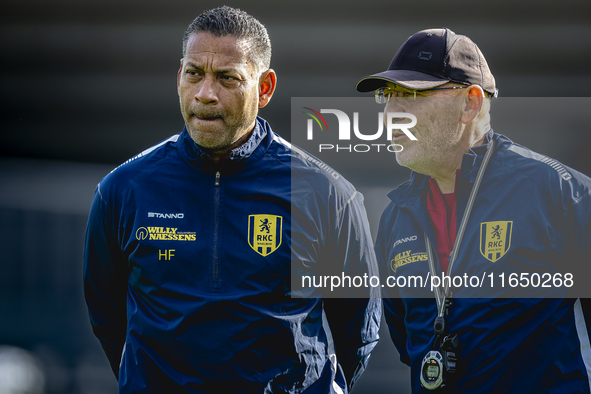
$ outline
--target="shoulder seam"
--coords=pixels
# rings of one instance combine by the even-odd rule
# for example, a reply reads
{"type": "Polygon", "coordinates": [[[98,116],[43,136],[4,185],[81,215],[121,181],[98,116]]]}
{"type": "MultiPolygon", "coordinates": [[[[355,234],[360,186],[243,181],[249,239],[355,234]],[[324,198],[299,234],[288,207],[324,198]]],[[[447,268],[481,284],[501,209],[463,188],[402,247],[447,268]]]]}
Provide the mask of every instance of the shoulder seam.
{"type": "MultiPolygon", "coordinates": [[[[350,184],[353,192],[346,203],[336,212],[339,213],[357,196],[358,192],[354,186],[344,178],[335,170],[327,164],[319,160],[308,154],[303,150],[284,140],[280,137],[275,135],[274,137],[278,142],[300,155],[305,160],[316,165],[316,168],[322,171],[327,180],[331,178],[335,180],[341,179],[350,184]]],[[[312,186],[302,177],[300,173],[280,160],[275,155],[270,155],[275,161],[287,167],[290,171],[290,176],[297,175],[307,185],[309,190],[314,190],[312,186]]],[[[333,182],[327,181],[331,183],[333,182]]]]}
{"type": "Polygon", "coordinates": [[[572,175],[566,170],[565,166],[556,160],[546,156],[545,156],[539,161],[548,165],[556,171],[561,176],[563,180],[567,181],[571,179],[572,175]]]}
{"type": "Polygon", "coordinates": [[[346,202],[345,204],[338,209],[337,214],[338,215],[340,215],[345,208],[351,203],[353,199],[357,196],[358,192],[355,188],[354,191],[354,192],[351,196],[346,202]]]}
{"type": "Polygon", "coordinates": [[[160,147],[170,142],[176,142],[180,136],[180,134],[175,134],[167,139],[143,151],[127,160],[112,170],[111,173],[112,173],[123,166],[144,156],[150,153],[160,147]]]}
{"type": "Polygon", "coordinates": [[[99,182],[97,186],[97,192],[100,198],[103,203],[106,203],[106,201],[103,196],[100,189],[101,185],[101,182],[99,182]]]}
{"type": "MultiPolygon", "coordinates": [[[[165,140],[143,151],[137,155],[129,159],[111,171],[107,176],[111,175],[114,172],[118,169],[127,164],[150,153],[156,149],[170,142],[176,142],[181,134],[176,134],[165,140]]],[[[139,171],[134,175],[128,179],[128,183],[142,174],[147,170],[144,168],[139,171]]],[[[174,150],[169,152],[159,160],[167,159],[171,154],[178,154],[178,150],[174,150]]],[[[119,198],[121,193],[128,187],[126,186],[117,193],[116,197],[119,198]]],[[[101,192],[101,199],[108,205],[107,199],[103,199],[101,192]]],[[[154,171],[154,169],[151,170],[154,171]]]]}
{"type": "MultiPolygon", "coordinates": [[[[555,171],[555,173],[565,180],[573,178],[563,165],[556,160],[549,157],[533,151],[527,148],[520,147],[534,154],[536,154],[542,157],[542,159],[536,159],[532,157],[528,157],[520,155],[519,153],[512,150],[511,151],[509,146],[502,154],[498,155],[494,155],[492,158],[496,163],[512,171],[517,174],[519,174],[529,181],[533,182],[534,186],[538,189],[538,184],[531,175],[527,174],[522,171],[517,167],[512,165],[508,165],[505,160],[500,160],[500,157],[505,155],[509,151],[514,154],[522,156],[524,159],[528,159],[541,164],[545,164],[555,171]],[[563,173],[562,173],[556,168],[560,168],[563,173]],[[568,177],[563,176],[564,172],[568,177]]],[[[512,142],[511,146],[519,146],[513,143],[512,142]]]]}
{"type": "Polygon", "coordinates": [[[327,164],[318,159],[315,158],[308,154],[304,151],[297,147],[291,144],[291,149],[301,155],[303,159],[312,163],[329,175],[334,179],[337,180],[341,177],[339,173],[327,164]]]}
{"type": "Polygon", "coordinates": [[[591,196],[591,189],[587,191],[589,192],[583,194],[578,198],[571,200],[573,201],[572,205],[575,205],[581,202],[581,201],[589,196],[591,196]]]}

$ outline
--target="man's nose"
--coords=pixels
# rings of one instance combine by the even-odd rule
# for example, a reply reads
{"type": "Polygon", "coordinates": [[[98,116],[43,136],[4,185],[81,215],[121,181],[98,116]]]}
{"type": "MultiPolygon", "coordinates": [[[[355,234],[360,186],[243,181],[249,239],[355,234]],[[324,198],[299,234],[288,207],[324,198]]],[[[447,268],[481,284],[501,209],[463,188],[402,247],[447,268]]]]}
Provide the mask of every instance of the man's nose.
{"type": "Polygon", "coordinates": [[[216,84],[214,78],[210,76],[206,76],[201,82],[198,90],[195,95],[195,100],[199,101],[203,104],[210,105],[214,105],[218,103],[216,84]]]}
{"type": "MultiPolygon", "coordinates": [[[[403,100],[399,100],[401,99],[395,97],[391,97],[389,101],[386,105],[384,109],[384,114],[393,113],[407,112],[404,105],[401,104],[403,104],[403,100]]],[[[384,123],[388,122],[387,121],[387,116],[384,116],[384,123]]]]}
{"type": "Polygon", "coordinates": [[[405,112],[407,105],[408,99],[406,98],[392,96],[386,105],[385,110],[385,112],[405,112]]]}

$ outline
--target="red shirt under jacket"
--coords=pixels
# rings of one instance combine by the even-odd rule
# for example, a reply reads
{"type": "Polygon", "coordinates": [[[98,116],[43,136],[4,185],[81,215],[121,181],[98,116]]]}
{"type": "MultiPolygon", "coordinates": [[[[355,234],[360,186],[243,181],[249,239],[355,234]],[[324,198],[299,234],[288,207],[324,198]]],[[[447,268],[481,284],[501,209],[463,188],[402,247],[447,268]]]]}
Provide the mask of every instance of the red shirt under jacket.
{"type": "MultiPolygon", "coordinates": [[[[442,272],[447,273],[449,263],[449,259],[456,237],[457,228],[456,227],[456,191],[457,187],[454,188],[454,192],[449,194],[442,194],[435,180],[432,178],[429,179],[430,189],[427,200],[427,206],[434,228],[437,252],[442,272]]],[[[456,178],[456,184],[461,172],[457,169],[456,178]]]]}

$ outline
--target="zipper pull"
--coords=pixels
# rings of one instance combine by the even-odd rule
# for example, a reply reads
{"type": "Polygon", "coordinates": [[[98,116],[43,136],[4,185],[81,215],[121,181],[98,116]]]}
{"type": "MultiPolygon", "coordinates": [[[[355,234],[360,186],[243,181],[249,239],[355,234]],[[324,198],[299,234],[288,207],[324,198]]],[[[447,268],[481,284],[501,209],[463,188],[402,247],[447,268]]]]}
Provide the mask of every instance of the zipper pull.
{"type": "Polygon", "coordinates": [[[220,186],[220,171],[217,171],[216,173],[215,182],[215,186],[218,187],[220,186]]]}

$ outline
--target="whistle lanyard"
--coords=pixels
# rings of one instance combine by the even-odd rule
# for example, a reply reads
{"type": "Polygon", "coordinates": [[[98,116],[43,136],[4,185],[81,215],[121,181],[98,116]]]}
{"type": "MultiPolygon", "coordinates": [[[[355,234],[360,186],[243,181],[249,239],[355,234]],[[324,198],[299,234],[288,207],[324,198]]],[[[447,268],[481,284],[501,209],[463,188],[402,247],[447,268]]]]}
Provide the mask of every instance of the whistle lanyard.
{"type": "MultiPolygon", "coordinates": [[[[465,211],[463,215],[453,248],[450,255],[450,259],[447,274],[449,276],[452,270],[453,265],[457,257],[462,240],[473,206],[476,197],[483,177],[495,147],[495,142],[492,138],[489,143],[481,165],[476,176],[475,182],[470,193],[465,211]]],[[[441,285],[434,288],[434,292],[437,300],[438,314],[438,318],[444,318],[446,301],[453,296],[450,290],[450,281],[446,281],[444,289],[441,285]]],[[[424,233],[425,242],[427,253],[430,272],[432,277],[437,275],[433,250],[432,246],[426,233],[424,233]]]]}

